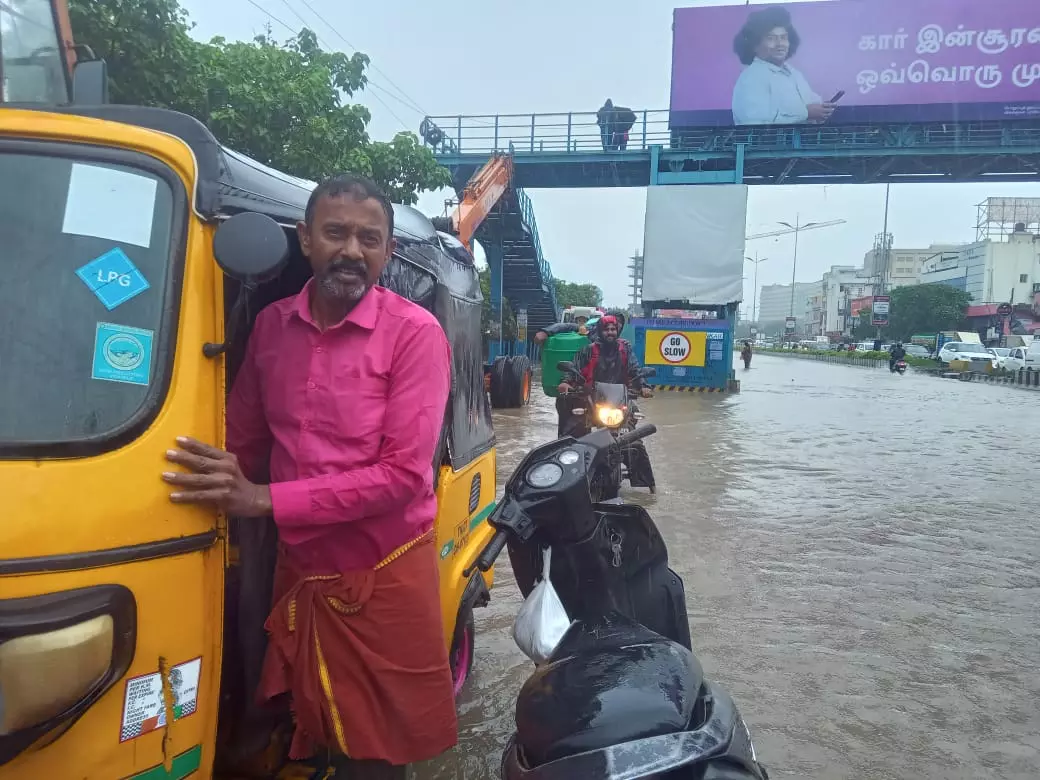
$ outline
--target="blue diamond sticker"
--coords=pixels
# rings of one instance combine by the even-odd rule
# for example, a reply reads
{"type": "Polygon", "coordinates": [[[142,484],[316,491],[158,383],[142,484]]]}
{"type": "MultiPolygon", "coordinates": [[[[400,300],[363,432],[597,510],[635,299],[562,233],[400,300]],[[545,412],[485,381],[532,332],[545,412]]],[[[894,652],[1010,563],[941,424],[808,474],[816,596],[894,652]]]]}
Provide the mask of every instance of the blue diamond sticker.
{"type": "Polygon", "coordinates": [[[83,266],[76,271],[77,276],[87,285],[103,305],[110,311],[149,289],[150,285],[143,275],[121,248],[115,248],[83,266]]]}

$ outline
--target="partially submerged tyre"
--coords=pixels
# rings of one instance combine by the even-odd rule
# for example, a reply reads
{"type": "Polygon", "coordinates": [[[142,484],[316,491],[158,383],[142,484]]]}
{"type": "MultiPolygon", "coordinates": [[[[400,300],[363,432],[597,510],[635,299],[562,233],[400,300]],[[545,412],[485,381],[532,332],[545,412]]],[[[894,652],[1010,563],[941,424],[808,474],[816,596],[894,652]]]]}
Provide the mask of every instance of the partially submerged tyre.
{"type": "Polygon", "coordinates": [[[489,393],[492,407],[497,409],[508,408],[519,408],[527,405],[530,401],[533,370],[530,361],[524,354],[510,357],[499,356],[492,365],[489,376],[489,393]]]}
{"type": "Polygon", "coordinates": [[[472,671],[475,652],[475,623],[472,609],[467,609],[465,618],[457,628],[449,656],[455,698],[460,695],[472,671]]]}

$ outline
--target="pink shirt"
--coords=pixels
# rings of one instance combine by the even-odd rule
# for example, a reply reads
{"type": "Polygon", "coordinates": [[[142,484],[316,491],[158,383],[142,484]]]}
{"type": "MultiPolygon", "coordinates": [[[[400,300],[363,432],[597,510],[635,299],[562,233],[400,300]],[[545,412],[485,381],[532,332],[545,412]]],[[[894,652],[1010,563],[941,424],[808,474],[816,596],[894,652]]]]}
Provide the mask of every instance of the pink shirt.
{"type": "Polygon", "coordinates": [[[229,399],[227,414],[227,447],[237,455],[246,476],[254,482],[264,482],[269,472],[274,516],[280,538],[294,563],[309,572],[324,573],[372,567],[402,545],[431,529],[437,510],[433,484],[433,457],[440,437],[450,386],[450,349],[440,323],[426,310],[383,288],[373,287],[343,321],[321,332],[309,312],[310,281],[300,294],[274,303],[259,313],[229,399]]]}

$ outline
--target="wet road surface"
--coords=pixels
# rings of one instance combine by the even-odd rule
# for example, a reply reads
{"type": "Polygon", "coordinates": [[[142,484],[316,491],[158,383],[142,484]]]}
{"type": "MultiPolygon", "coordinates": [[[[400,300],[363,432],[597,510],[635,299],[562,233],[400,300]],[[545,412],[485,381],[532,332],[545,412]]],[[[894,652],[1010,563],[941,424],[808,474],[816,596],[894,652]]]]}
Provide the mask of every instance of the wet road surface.
{"type": "MultiPolygon", "coordinates": [[[[672,565],[684,578],[694,646],[707,674],[730,689],[750,727],[760,756],[774,778],[882,780],[1034,779],[1040,776],[1040,580],[1036,458],[1040,442],[1040,393],[759,355],[749,371],[737,370],[744,390],[735,396],[663,394],[645,404],[646,418],[660,429],[647,443],[657,474],[658,496],[630,488],[622,497],[648,506],[669,545],[672,565]]],[[[513,726],[515,695],[533,667],[513,644],[510,628],[521,601],[503,554],[490,607],[477,613],[477,661],[460,706],[460,748],[415,772],[417,780],[497,778],[501,751],[513,726]]],[[[539,391],[528,409],[496,413],[500,486],[528,447],[555,436],[555,409],[539,391]]]]}

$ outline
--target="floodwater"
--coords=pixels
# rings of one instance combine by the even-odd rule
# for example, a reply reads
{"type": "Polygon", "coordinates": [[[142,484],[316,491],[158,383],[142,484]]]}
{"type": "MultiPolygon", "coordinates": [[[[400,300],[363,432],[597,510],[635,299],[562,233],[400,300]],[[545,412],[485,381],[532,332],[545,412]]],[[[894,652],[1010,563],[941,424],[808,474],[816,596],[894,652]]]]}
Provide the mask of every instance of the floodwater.
{"type": "MultiPolygon", "coordinates": [[[[1036,463],[1040,434],[1040,393],[757,354],[750,371],[738,370],[743,392],[732,396],[661,394],[643,407],[660,432],[647,441],[659,483],[657,497],[631,488],[622,498],[646,504],[669,544],[672,565],[684,579],[694,647],[708,674],[729,688],[749,724],[758,750],[772,777],[866,780],[963,780],[1040,778],[1040,582],[1036,463]]],[[[521,600],[503,554],[490,607],[479,612],[476,667],[460,703],[460,744],[455,752],[417,770],[417,780],[497,778],[501,751],[512,728],[515,695],[532,667],[511,641],[511,626],[521,600]]],[[[501,482],[529,446],[555,436],[553,403],[539,393],[529,409],[496,413],[501,482]]]]}

